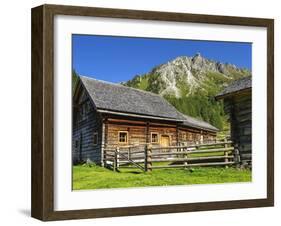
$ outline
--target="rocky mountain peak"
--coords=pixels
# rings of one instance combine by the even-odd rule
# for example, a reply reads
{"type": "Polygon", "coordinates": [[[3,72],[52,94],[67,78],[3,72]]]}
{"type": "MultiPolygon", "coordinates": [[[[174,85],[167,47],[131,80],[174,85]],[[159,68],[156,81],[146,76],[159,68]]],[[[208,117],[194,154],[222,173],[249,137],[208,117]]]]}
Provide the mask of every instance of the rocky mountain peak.
{"type": "Polygon", "coordinates": [[[192,58],[192,62],[201,61],[203,60],[203,58],[199,52],[195,54],[192,58]]]}
{"type": "Polygon", "coordinates": [[[235,79],[246,75],[250,75],[250,72],[244,69],[238,68],[234,65],[226,63],[223,63],[205,58],[199,52],[192,56],[180,56],[175,58],[164,64],[157,66],[150,72],[144,75],[137,76],[126,84],[128,84],[145,82],[148,87],[147,89],[160,94],[164,96],[169,95],[175,96],[177,99],[183,95],[188,95],[193,93],[200,88],[200,89],[204,89],[206,83],[213,83],[218,77],[222,84],[227,84],[231,81],[235,79]]]}
{"type": "Polygon", "coordinates": [[[156,66],[148,73],[141,75],[137,75],[132,79],[122,84],[124,85],[152,92],[156,93],[161,95],[182,113],[202,119],[220,128],[226,120],[222,114],[223,105],[214,100],[214,96],[224,89],[229,84],[233,81],[242,77],[251,75],[250,71],[245,69],[239,68],[232,64],[220,62],[206,58],[199,53],[198,53],[193,56],[179,56],[166,63],[156,66]]]}

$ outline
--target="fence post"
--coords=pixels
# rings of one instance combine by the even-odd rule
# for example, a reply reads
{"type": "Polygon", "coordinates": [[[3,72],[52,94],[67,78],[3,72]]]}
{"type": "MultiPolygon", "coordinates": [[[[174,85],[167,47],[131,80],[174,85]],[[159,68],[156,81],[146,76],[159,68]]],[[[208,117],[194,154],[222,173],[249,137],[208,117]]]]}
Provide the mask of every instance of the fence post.
{"type": "Polygon", "coordinates": [[[119,163],[119,147],[117,147],[114,153],[114,160],[113,167],[114,171],[118,171],[119,163]]]}
{"type": "Polygon", "coordinates": [[[147,144],[145,147],[145,171],[147,172],[152,171],[152,155],[151,157],[152,152],[152,148],[151,144],[147,144]]]}
{"type": "Polygon", "coordinates": [[[197,140],[195,143],[196,146],[195,147],[196,150],[199,150],[199,145],[197,140]]]}
{"type": "Polygon", "coordinates": [[[235,144],[234,147],[234,161],[237,167],[238,166],[239,166],[241,159],[240,160],[240,155],[239,151],[238,144],[235,144]]]}
{"type": "Polygon", "coordinates": [[[106,149],[104,149],[103,152],[103,167],[107,167],[106,162],[106,149]]]}
{"type": "Polygon", "coordinates": [[[117,156],[117,171],[119,167],[120,156],[119,154],[120,150],[119,147],[116,148],[117,156]]]}
{"type": "Polygon", "coordinates": [[[128,151],[128,160],[132,159],[131,158],[131,154],[130,150],[131,148],[129,146],[128,151]]]}
{"type": "MultiPolygon", "coordinates": [[[[225,163],[228,163],[228,151],[224,151],[225,161],[225,163]]],[[[225,143],[224,146],[224,148],[227,148],[229,146],[225,143]]],[[[225,137],[224,142],[228,142],[227,141],[227,140],[225,137]]],[[[227,164],[226,166],[225,164],[225,168],[228,168],[227,164]]]]}
{"type": "Polygon", "coordinates": [[[184,163],[184,166],[187,167],[188,165],[188,161],[187,163],[188,159],[188,154],[185,154],[184,157],[186,159],[184,163]]]}
{"type": "Polygon", "coordinates": [[[117,169],[117,148],[114,152],[114,156],[113,165],[113,170],[116,171],[117,169]]]}

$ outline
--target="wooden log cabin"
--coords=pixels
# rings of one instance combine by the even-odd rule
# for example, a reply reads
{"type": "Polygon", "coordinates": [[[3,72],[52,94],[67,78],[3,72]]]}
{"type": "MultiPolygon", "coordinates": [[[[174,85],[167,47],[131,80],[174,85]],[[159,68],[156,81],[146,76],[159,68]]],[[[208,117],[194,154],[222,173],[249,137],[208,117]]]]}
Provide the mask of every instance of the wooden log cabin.
{"type": "Polygon", "coordinates": [[[190,143],[211,141],[215,139],[218,129],[208,123],[183,114],[179,112],[163,98],[156,94],[124,86],[120,84],[116,84],[80,76],[74,90],[73,99],[73,146],[72,150],[73,154],[73,163],[89,161],[99,164],[103,163],[103,150],[107,147],[112,147],[143,144],[150,143],[153,145],[164,146],[186,145],[190,143]]]}
{"type": "Polygon", "coordinates": [[[231,138],[234,143],[238,145],[238,148],[240,152],[240,156],[242,165],[247,166],[251,166],[252,154],[252,82],[251,77],[246,77],[239,80],[235,81],[227,87],[221,93],[216,96],[216,99],[219,100],[223,99],[224,103],[224,108],[227,113],[229,117],[231,128],[231,138]]]}

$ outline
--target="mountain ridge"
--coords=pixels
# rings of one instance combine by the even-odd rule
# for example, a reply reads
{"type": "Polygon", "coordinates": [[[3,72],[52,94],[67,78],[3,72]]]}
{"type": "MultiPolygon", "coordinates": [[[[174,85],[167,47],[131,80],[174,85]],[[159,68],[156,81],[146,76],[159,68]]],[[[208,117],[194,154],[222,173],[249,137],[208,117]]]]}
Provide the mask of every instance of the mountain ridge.
{"type": "Polygon", "coordinates": [[[202,57],[200,53],[198,53],[193,56],[179,56],[163,64],[154,67],[150,72],[140,75],[136,75],[130,80],[120,83],[123,85],[155,93],[162,96],[181,112],[208,122],[219,128],[223,128],[227,120],[226,116],[223,111],[223,103],[215,101],[214,96],[221,91],[233,81],[246,76],[251,76],[251,71],[244,68],[240,68],[233,64],[226,63],[222,63],[218,61],[212,60],[202,57]]]}
{"type": "Polygon", "coordinates": [[[173,95],[177,97],[181,97],[180,88],[180,82],[183,82],[189,89],[189,94],[193,93],[196,89],[200,87],[208,77],[205,75],[209,73],[214,73],[218,76],[222,76],[220,80],[229,80],[229,82],[226,81],[225,86],[230,82],[246,75],[251,75],[250,71],[246,69],[237,67],[233,64],[226,63],[222,63],[218,61],[210,60],[206,58],[202,57],[200,53],[197,53],[194,57],[182,56],[176,57],[176,58],[165,63],[155,67],[149,72],[145,74],[141,75],[137,75],[132,79],[126,82],[124,82],[121,84],[128,86],[142,89],[153,92],[159,94],[163,96],[169,94],[173,95]],[[148,82],[149,82],[150,87],[145,87],[145,83],[143,86],[143,79],[147,79],[147,76],[150,77],[148,82]],[[156,86],[154,88],[151,86],[156,86]]]}

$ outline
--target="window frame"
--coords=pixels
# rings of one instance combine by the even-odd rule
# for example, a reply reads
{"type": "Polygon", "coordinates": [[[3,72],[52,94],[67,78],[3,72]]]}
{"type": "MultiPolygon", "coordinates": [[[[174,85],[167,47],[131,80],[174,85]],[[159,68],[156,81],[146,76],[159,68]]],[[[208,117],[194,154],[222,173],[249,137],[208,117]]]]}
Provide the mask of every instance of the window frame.
{"type": "Polygon", "coordinates": [[[87,119],[87,115],[90,111],[90,106],[89,101],[85,101],[81,103],[79,107],[79,120],[78,120],[79,122],[83,121],[87,119]]]}
{"type": "Polygon", "coordinates": [[[180,140],[181,139],[183,141],[187,141],[187,136],[185,131],[183,132],[181,132],[180,140]]]}
{"type": "Polygon", "coordinates": [[[160,142],[159,136],[160,137],[158,132],[151,132],[151,138],[150,136],[151,140],[151,143],[154,144],[159,144],[160,142]],[[157,135],[157,142],[153,142],[153,138],[152,137],[153,135],[157,135]]]}
{"type": "Polygon", "coordinates": [[[85,111],[84,106],[84,104],[80,104],[79,107],[78,113],[79,119],[78,117],[78,122],[82,122],[85,118],[85,114],[84,109],[85,111]]]}
{"type": "Polygon", "coordinates": [[[96,146],[98,145],[98,133],[96,130],[93,134],[93,145],[96,146]],[[95,135],[96,137],[96,143],[95,140],[95,135]]]}
{"type": "Polygon", "coordinates": [[[121,144],[128,144],[129,138],[129,132],[127,131],[118,131],[118,143],[121,144]],[[126,133],[126,141],[124,142],[120,141],[120,134],[122,133],[126,133]]]}
{"type": "Polygon", "coordinates": [[[76,138],[78,139],[74,139],[74,150],[76,153],[79,152],[80,140],[81,139],[76,138]]]}

